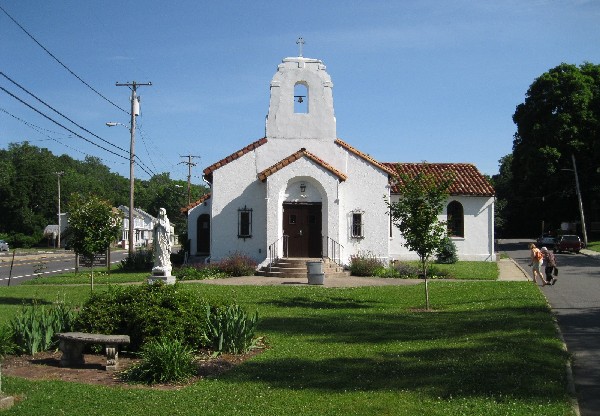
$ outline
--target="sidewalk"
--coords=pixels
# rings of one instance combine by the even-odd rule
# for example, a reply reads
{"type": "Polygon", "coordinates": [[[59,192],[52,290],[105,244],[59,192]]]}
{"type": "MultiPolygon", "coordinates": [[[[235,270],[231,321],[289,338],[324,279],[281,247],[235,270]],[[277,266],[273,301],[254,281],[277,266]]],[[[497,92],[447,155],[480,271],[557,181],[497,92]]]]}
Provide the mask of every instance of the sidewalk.
{"type": "Polygon", "coordinates": [[[579,252],[589,257],[594,257],[592,258],[600,259],[600,252],[598,252],[591,250],[587,249],[583,249],[579,252]]]}
{"type": "Polygon", "coordinates": [[[530,273],[529,274],[511,258],[504,259],[498,259],[499,274],[498,281],[531,281],[530,273]]]}

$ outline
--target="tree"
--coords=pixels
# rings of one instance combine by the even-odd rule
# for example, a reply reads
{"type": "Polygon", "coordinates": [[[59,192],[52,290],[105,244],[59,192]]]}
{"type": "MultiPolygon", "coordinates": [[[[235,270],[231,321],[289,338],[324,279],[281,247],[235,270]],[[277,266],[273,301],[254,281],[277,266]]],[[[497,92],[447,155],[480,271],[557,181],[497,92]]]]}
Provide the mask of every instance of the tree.
{"type": "Polygon", "coordinates": [[[424,170],[411,177],[405,174],[400,174],[397,178],[400,197],[397,202],[386,201],[394,225],[399,228],[405,241],[403,244],[408,248],[418,254],[421,263],[422,273],[425,283],[426,309],[429,310],[429,296],[427,280],[427,269],[430,258],[440,247],[446,235],[446,222],[440,221],[438,217],[441,212],[448,197],[448,191],[453,180],[451,176],[445,175],[439,180],[432,175],[428,174],[424,170]]]}
{"type": "Polygon", "coordinates": [[[510,216],[508,220],[513,230],[530,233],[539,232],[542,221],[557,228],[562,221],[578,221],[578,214],[573,172],[565,171],[572,168],[572,156],[576,157],[585,210],[589,220],[596,221],[600,218],[598,195],[600,188],[600,175],[598,171],[600,156],[600,66],[587,63],[579,66],[563,63],[543,74],[532,83],[527,92],[525,102],[518,105],[513,116],[517,129],[513,143],[513,153],[510,165],[510,186],[504,196],[498,189],[498,197],[506,197],[509,208],[507,212],[510,216]]]}
{"type": "MultiPolygon", "coordinates": [[[[118,238],[122,225],[122,216],[119,210],[114,210],[110,203],[94,195],[84,196],[77,194],[73,194],[68,205],[68,231],[74,251],[79,255],[91,257],[98,253],[103,253],[107,251],[111,243],[118,238]]],[[[92,265],[91,284],[91,288],[93,291],[93,267],[92,265]]]]}

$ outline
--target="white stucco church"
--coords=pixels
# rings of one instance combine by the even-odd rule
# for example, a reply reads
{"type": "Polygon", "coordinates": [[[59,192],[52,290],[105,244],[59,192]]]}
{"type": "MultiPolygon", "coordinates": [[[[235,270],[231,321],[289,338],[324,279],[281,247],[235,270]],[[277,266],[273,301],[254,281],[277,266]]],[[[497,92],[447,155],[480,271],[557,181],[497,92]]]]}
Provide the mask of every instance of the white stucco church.
{"type": "Polygon", "coordinates": [[[283,59],[270,83],[270,101],[266,124],[265,136],[204,169],[204,177],[211,189],[209,194],[187,207],[191,256],[208,256],[212,260],[219,260],[235,252],[245,253],[263,266],[277,257],[328,258],[347,265],[351,256],[361,252],[379,257],[385,261],[393,260],[416,259],[416,255],[403,246],[401,233],[391,223],[384,196],[394,201],[399,198],[392,179],[399,171],[412,174],[424,169],[440,178],[445,171],[452,171],[455,178],[446,207],[439,217],[449,222],[449,234],[456,245],[460,260],[494,261],[494,189],[472,164],[452,163],[381,163],[337,137],[333,100],[333,83],[322,61],[299,56],[283,59]]]}

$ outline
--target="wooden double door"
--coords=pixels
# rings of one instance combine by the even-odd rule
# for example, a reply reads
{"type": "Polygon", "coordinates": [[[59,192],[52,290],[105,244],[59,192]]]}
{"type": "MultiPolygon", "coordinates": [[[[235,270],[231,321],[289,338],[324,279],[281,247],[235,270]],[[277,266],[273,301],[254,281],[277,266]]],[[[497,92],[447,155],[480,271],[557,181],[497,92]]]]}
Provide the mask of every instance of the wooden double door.
{"type": "Polygon", "coordinates": [[[312,258],[321,257],[322,249],[322,203],[283,203],[283,233],[288,236],[288,257],[308,257],[312,258]]]}

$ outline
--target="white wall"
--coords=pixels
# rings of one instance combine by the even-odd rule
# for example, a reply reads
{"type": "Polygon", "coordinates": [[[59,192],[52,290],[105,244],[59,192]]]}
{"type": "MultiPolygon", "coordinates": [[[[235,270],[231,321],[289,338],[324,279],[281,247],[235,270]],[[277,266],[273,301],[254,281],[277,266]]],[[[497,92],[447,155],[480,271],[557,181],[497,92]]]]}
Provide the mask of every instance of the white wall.
{"type": "MultiPolygon", "coordinates": [[[[494,210],[494,198],[490,197],[451,196],[447,201],[443,212],[438,218],[442,221],[446,221],[446,208],[449,202],[454,200],[459,202],[463,205],[464,217],[464,238],[456,237],[451,238],[456,246],[459,260],[468,261],[496,261],[493,244],[494,240],[493,224],[494,210]]],[[[392,237],[390,239],[390,258],[398,260],[418,260],[417,254],[408,250],[403,244],[404,241],[397,227],[393,227],[392,237]]],[[[398,195],[392,195],[392,202],[398,201],[398,195]]]]}
{"type": "Polygon", "coordinates": [[[266,185],[257,179],[255,151],[252,151],[213,172],[213,181],[211,201],[211,260],[217,261],[236,252],[243,252],[258,262],[264,258],[266,245],[266,185]],[[245,207],[252,210],[252,238],[238,238],[238,209],[245,207]]]}
{"type": "Polygon", "coordinates": [[[347,169],[349,173],[347,181],[343,183],[340,201],[342,206],[340,217],[340,242],[344,247],[343,262],[348,264],[350,256],[360,253],[368,253],[387,261],[389,254],[388,250],[389,230],[389,217],[386,213],[387,209],[384,196],[389,195],[388,174],[361,158],[349,152],[344,151],[346,159],[347,169]],[[352,215],[353,210],[363,211],[363,222],[364,238],[353,238],[351,233],[352,215]]]}

